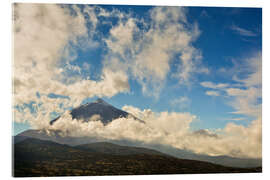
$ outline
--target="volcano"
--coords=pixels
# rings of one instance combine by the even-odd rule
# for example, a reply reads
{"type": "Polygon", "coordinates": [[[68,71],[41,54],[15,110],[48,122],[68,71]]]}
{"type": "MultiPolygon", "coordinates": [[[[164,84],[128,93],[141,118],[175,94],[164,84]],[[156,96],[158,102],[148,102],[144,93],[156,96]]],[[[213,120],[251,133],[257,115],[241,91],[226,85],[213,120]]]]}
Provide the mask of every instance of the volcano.
{"type": "MultiPolygon", "coordinates": [[[[96,101],[82,105],[76,108],[72,109],[70,113],[72,117],[72,119],[83,120],[85,123],[94,119],[91,117],[96,117],[105,125],[106,125],[114,120],[114,119],[131,117],[132,118],[141,122],[144,122],[133,115],[129,113],[114,107],[100,98],[99,97],[96,101]]],[[[52,125],[62,116],[60,116],[50,122],[51,126],[52,125]]]]}

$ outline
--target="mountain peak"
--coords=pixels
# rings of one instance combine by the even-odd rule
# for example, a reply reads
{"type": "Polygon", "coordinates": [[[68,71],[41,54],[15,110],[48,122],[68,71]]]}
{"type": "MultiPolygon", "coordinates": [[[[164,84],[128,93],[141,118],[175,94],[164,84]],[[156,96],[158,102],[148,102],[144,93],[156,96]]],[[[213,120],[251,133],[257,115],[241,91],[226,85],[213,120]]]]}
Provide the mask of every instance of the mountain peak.
{"type": "MultiPolygon", "coordinates": [[[[122,117],[128,117],[129,113],[126,112],[116,108],[111,105],[100,98],[99,98],[92,102],[91,103],[87,103],[71,110],[70,114],[72,115],[72,119],[80,119],[86,122],[88,122],[91,118],[91,117],[95,115],[99,115],[102,123],[105,125],[114,120],[115,119],[122,117]]],[[[50,122],[51,125],[60,118],[58,117],[50,122]]]]}
{"type": "MultiPolygon", "coordinates": [[[[111,122],[115,119],[123,117],[126,118],[129,116],[133,117],[134,119],[138,120],[143,123],[144,122],[140,120],[131,114],[128,113],[120,109],[116,108],[110,104],[104,101],[103,99],[99,98],[95,101],[91,103],[87,103],[76,108],[72,109],[70,113],[72,117],[72,119],[76,119],[78,120],[80,119],[86,122],[90,121],[92,116],[97,115],[101,116],[100,117],[101,122],[105,125],[111,122]]],[[[60,116],[50,122],[51,125],[60,118],[60,116]]]]}
{"type": "Polygon", "coordinates": [[[96,101],[93,102],[95,103],[108,104],[108,103],[103,100],[104,99],[99,98],[97,100],[96,98],[96,101]]]}

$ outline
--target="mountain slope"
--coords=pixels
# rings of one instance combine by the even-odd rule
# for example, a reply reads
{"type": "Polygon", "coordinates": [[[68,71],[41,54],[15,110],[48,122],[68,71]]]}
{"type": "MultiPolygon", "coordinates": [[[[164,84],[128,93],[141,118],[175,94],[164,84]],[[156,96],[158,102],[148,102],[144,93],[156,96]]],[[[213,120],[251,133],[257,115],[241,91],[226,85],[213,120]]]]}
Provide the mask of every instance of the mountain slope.
{"type": "Polygon", "coordinates": [[[25,139],[26,137],[30,138],[34,138],[42,140],[52,141],[61,144],[67,144],[73,146],[74,146],[82,144],[91,143],[95,142],[104,141],[104,139],[96,137],[77,137],[65,136],[61,134],[62,132],[58,130],[46,129],[35,130],[29,129],[31,130],[27,130],[19,134],[14,137],[14,141],[15,143],[19,141],[20,141],[22,135],[25,139]]]}
{"type": "Polygon", "coordinates": [[[28,177],[51,176],[74,176],[97,175],[128,175],[151,174],[171,174],[194,173],[233,173],[256,172],[261,172],[261,168],[253,168],[247,169],[226,167],[205,162],[190,160],[180,159],[169,156],[158,154],[146,154],[142,152],[141,153],[125,155],[112,155],[107,153],[93,152],[82,150],[80,148],[37,139],[28,138],[14,145],[14,177],[28,177]]]}
{"type": "MultiPolygon", "coordinates": [[[[138,146],[146,148],[151,149],[173,156],[179,158],[194,160],[204,161],[213,163],[225,166],[247,168],[261,166],[262,164],[262,159],[235,158],[227,156],[211,156],[200,154],[196,154],[192,152],[175,148],[168,146],[157,144],[142,144],[128,141],[120,140],[111,140],[95,137],[78,137],[62,136],[60,131],[52,130],[48,130],[42,129],[44,130],[28,130],[21,133],[15,136],[13,141],[15,144],[23,139],[30,138],[36,138],[42,140],[46,140],[55,142],[61,144],[67,144],[72,146],[76,146],[80,145],[84,146],[86,144],[101,142],[108,142],[116,144],[123,146],[138,146]]],[[[119,151],[119,153],[126,153],[123,151],[119,151]]]]}
{"type": "Polygon", "coordinates": [[[13,136],[12,139],[12,143],[15,144],[20,142],[30,137],[26,136],[20,135],[22,136],[13,136]]]}
{"type": "Polygon", "coordinates": [[[169,156],[165,154],[158,151],[146,148],[138,147],[125,146],[121,146],[116,144],[105,142],[95,142],[97,143],[85,144],[75,146],[75,148],[85,151],[90,152],[96,152],[113,155],[124,155],[143,154],[160,155],[164,155],[169,156]]]}
{"type": "Polygon", "coordinates": [[[165,153],[178,158],[182,158],[186,159],[202,161],[209,162],[225,166],[235,167],[248,168],[262,166],[262,159],[257,158],[238,158],[227,156],[211,156],[204,154],[197,154],[187,150],[177,149],[179,148],[172,148],[174,147],[158,144],[152,144],[154,145],[149,145],[146,147],[157,150],[161,152],[165,153]]]}

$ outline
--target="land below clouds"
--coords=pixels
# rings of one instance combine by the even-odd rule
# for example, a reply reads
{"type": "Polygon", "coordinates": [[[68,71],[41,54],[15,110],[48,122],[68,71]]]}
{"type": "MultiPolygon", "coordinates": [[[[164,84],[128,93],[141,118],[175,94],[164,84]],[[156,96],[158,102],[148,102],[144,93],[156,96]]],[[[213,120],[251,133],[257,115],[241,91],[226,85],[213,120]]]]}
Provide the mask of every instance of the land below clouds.
{"type": "MultiPolygon", "coordinates": [[[[80,137],[62,136],[60,130],[48,130],[42,129],[44,130],[27,130],[13,137],[13,143],[16,144],[29,138],[55,142],[55,143],[68,145],[73,147],[84,144],[90,144],[98,142],[106,142],[114,144],[132,148],[133,147],[139,147],[156,150],[156,151],[164,153],[177,158],[184,159],[203,161],[225,166],[231,167],[250,168],[258,167],[262,166],[262,159],[248,158],[238,158],[227,156],[211,156],[204,154],[197,154],[190,151],[171,147],[171,146],[159,144],[147,144],[139,142],[124,140],[112,140],[106,139],[99,137],[80,137]]],[[[103,149],[99,149],[100,151],[103,149]]]]}
{"type": "Polygon", "coordinates": [[[13,175],[16,177],[28,177],[51,176],[79,176],[102,175],[136,175],[159,174],[176,174],[221,173],[249,173],[262,172],[262,167],[250,168],[244,168],[228,167],[207,162],[177,158],[172,156],[152,149],[139,147],[125,146],[121,146],[116,144],[105,142],[101,142],[71,146],[50,141],[37,139],[28,137],[19,136],[14,138],[14,159],[13,163],[14,167],[13,175]]]}

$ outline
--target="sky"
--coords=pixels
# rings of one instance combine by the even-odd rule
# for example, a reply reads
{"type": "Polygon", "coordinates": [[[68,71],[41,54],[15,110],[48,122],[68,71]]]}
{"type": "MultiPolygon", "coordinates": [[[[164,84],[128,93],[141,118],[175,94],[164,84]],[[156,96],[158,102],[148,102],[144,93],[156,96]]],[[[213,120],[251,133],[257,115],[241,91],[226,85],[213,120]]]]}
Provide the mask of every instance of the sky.
{"type": "Polygon", "coordinates": [[[156,6],[76,5],[51,4],[13,4],[14,59],[13,64],[13,107],[14,135],[30,128],[35,129],[50,128],[49,121],[60,115],[64,115],[61,121],[52,128],[68,130],[69,121],[79,131],[73,130],[75,136],[84,135],[102,135],[106,137],[121,138],[148,143],[154,143],[159,142],[179,148],[184,148],[195,152],[213,155],[229,155],[239,157],[261,157],[261,123],[262,87],[262,8],[182,7],[156,6]],[[96,100],[98,96],[117,108],[125,110],[137,116],[147,122],[145,126],[135,123],[130,119],[126,120],[127,124],[123,123],[123,119],[119,119],[107,127],[97,124],[74,124],[66,112],[71,109],[82,104],[96,100]],[[130,123],[134,128],[123,131],[123,127],[130,123]],[[194,140],[199,144],[194,146],[194,140]],[[115,130],[122,133],[115,134],[115,130]],[[95,134],[89,133],[95,130],[95,134]],[[240,140],[242,144],[238,145],[240,140]]]}

